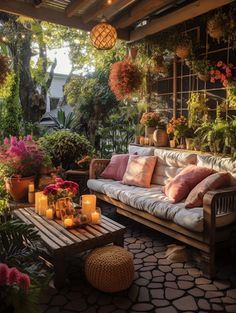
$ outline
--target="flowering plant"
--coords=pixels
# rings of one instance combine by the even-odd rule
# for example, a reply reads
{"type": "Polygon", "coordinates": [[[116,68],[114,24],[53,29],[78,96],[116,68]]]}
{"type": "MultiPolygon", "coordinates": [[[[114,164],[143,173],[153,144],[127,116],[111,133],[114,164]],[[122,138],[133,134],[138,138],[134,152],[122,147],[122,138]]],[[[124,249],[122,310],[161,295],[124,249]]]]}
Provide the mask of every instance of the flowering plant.
{"type": "Polygon", "coordinates": [[[177,138],[185,137],[186,134],[189,130],[187,119],[183,116],[178,117],[180,118],[175,118],[173,117],[167,125],[167,134],[173,137],[174,136],[177,138]]]}
{"type": "Polygon", "coordinates": [[[230,70],[234,67],[233,64],[228,64],[228,65],[221,61],[218,61],[215,67],[210,72],[210,77],[211,75],[210,82],[215,83],[215,81],[220,80],[225,88],[226,87],[227,87],[229,81],[232,76],[232,70],[230,70]]]}
{"type": "Polygon", "coordinates": [[[158,125],[164,125],[165,123],[162,117],[159,113],[155,112],[144,112],[142,116],[140,122],[140,124],[145,126],[148,127],[156,127],[158,125]]]}
{"type": "Polygon", "coordinates": [[[112,91],[115,95],[117,99],[118,100],[122,100],[128,97],[132,93],[138,90],[141,84],[142,80],[142,74],[138,66],[131,62],[129,58],[126,58],[125,60],[117,62],[112,65],[111,65],[109,77],[109,85],[112,91]]]}
{"type": "Polygon", "coordinates": [[[30,281],[30,277],[26,274],[22,273],[14,267],[10,268],[5,264],[0,264],[0,312],[17,312],[17,308],[15,307],[17,304],[16,298],[19,297],[18,301],[23,301],[22,297],[27,297],[31,282],[30,281]]]}
{"type": "Polygon", "coordinates": [[[15,137],[5,138],[4,143],[0,148],[0,155],[1,171],[4,176],[25,177],[32,176],[38,173],[42,164],[44,160],[45,154],[39,147],[37,143],[33,140],[31,134],[22,139],[18,139],[15,137]]]}
{"type": "Polygon", "coordinates": [[[64,180],[60,178],[56,178],[54,184],[51,184],[44,188],[44,195],[47,195],[49,199],[49,202],[53,203],[54,202],[61,198],[65,198],[67,197],[72,198],[76,195],[78,191],[78,187],[79,187],[77,183],[70,181],[64,181],[64,180]]]}

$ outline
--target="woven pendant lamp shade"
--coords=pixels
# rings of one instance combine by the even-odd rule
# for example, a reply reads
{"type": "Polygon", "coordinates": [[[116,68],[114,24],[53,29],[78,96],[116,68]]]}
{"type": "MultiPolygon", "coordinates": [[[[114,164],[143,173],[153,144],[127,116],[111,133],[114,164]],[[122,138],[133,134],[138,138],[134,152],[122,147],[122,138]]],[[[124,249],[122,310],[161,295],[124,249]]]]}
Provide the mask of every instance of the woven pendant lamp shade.
{"type": "Polygon", "coordinates": [[[93,46],[99,50],[107,50],[111,49],[115,45],[117,38],[117,33],[115,28],[111,25],[105,22],[102,22],[93,27],[90,34],[90,38],[93,45],[93,46]]]}

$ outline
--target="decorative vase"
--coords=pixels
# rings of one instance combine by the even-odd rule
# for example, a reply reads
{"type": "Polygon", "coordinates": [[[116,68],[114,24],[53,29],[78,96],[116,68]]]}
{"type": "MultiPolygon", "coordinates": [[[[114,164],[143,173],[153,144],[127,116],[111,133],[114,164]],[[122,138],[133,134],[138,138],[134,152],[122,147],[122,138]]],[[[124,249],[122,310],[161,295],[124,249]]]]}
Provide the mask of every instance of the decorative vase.
{"type": "Polygon", "coordinates": [[[157,127],[153,134],[153,138],[154,146],[159,147],[163,147],[168,146],[168,136],[164,127],[159,127],[161,126],[157,127]]]}
{"type": "Polygon", "coordinates": [[[194,142],[193,138],[185,138],[186,148],[188,150],[192,150],[193,146],[193,142],[194,142]]]}
{"type": "Polygon", "coordinates": [[[10,194],[13,199],[13,200],[18,201],[26,200],[28,193],[28,187],[30,183],[34,183],[35,177],[33,176],[29,177],[27,177],[19,178],[13,177],[5,178],[5,184],[7,192],[10,194]]]}
{"type": "Polygon", "coordinates": [[[153,136],[153,134],[156,129],[156,127],[145,127],[145,137],[148,137],[148,139],[150,135],[153,136]]]}

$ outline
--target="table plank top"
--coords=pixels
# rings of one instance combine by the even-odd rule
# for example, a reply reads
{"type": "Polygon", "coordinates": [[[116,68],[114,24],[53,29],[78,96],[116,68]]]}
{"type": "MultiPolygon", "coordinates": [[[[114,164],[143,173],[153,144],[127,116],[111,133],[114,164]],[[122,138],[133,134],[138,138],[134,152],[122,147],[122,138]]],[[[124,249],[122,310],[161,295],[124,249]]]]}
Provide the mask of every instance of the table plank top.
{"type": "Polygon", "coordinates": [[[50,220],[45,217],[35,213],[34,208],[22,208],[14,211],[14,215],[21,220],[27,224],[34,225],[36,230],[38,231],[43,241],[46,245],[48,249],[54,252],[57,250],[66,249],[75,247],[78,248],[82,248],[79,250],[87,250],[91,248],[100,241],[108,242],[110,239],[110,241],[125,231],[126,227],[102,215],[102,219],[101,224],[95,225],[90,224],[88,225],[77,227],[78,228],[65,229],[61,220],[50,220]]]}

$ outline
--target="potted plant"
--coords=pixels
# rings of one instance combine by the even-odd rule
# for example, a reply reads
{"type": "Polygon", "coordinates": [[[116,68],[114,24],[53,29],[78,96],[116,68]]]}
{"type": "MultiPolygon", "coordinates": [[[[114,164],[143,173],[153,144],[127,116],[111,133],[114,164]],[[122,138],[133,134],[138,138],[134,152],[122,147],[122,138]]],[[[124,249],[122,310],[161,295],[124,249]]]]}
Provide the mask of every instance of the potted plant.
{"type": "Polygon", "coordinates": [[[235,66],[232,64],[227,64],[222,61],[218,61],[215,66],[215,67],[211,69],[210,74],[210,81],[211,83],[215,83],[215,81],[220,80],[224,87],[227,87],[229,82],[232,78],[232,68],[235,66]]]}
{"type": "Polygon", "coordinates": [[[57,201],[60,199],[70,199],[71,203],[73,198],[77,195],[78,191],[78,184],[72,181],[64,181],[64,180],[60,178],[56,178],[54,183],[49,185],[45,187],[43,193],[48,196],[49,205],[52,206],[57,218],[60,218],[60,212],[59,205],[57,205],[57,201]]]}
{"type": "Polygon", "coordinates": [[[33,140],[31,135],[29,135],[22,139],[18,139],[15,137],[5,138],[4,143],[0,148],[0,172],[3,178],[5,177],[6,188],[12,198],[16,201],[20,201],[24,199],[27,195],[28,191],[28,185],[34,181],[37,174],[39,174],[41,166],[43,165],[44,156],[45,154],[39,147],[37,143],[33,140]]]}
{"type": "Polygon", "coordinates": [[[140,88],[142,81],[142,73],[138,66],[132,62],[129,58],[127,58],[122,61],[117,62],[112,65],[111,65],[109,77],[109,85],[112,91],[115,95],[118,101],[119,100],[123,100],[126,98],[130,97],[132,93],[136,91],[140,88]]]}
{"type": "Polygon", "coordinates": [[[227,26],[228,19],[226,14],[221,12],[222,11],[218,11],[218,12],[208,19],[207,24],[207,31],[210,37],[217,40],[219,42],[222,37],[224,37],[225,33],[225,29],[227,28],[226,24],[227,26]]]}
{"type": "Polygon", "coordinates": [[[188,101],[187,100],[188,108],[188,125],[189,127],[194,129],[195,130],[199,127],[207,115],[208,109],[206,105],[206,100],[207,100],[203,93],[196,92],[192,92],[188,101]]]}
{"type": "Polygon", "coordinates": [[[175,141],[176,139],[179,145],[177,146],[184,149],[186,147],[185,142],[186,135],[189,130],[187,119],[183,116],[181,116],[178,118],[173,117],[170,121],[167,126],[167,134],[172,137],[175,141]]]}
{"type": "Polygon", "coordinates": [[[157,125],[162,121],[162,116],[157,112],[144,112],[142,116],[140,122],[141,125],[145,126],[145,136],[148,137],[151,135],[152,136],[155,130],[157,125]]]}
{"type": "Polygon", "coordinates": [[[185,34],[181,34],[181,35],[178,39],[177,37],[176,43],[175,52],[178,57],[182,59],[186,59],[190,55],[192,47],[192,42],[190,37],[185,34]]]}
{"type": "Polygon", "coordinates": [[[206,59],[199,60],[195,59],[196,60],[192,60],[191,63],[190,67],[193,71],[193,72],[197,74],[198,78],[203,81],[207,81],[210,79],[210,75],[211,65],[210,61],[206,59]]]}
{"type": "Polygon", "coordinates": [[[140,144],[140,135],[141,137],[144,133],[144,126],[141,124],[139,124],[135,126],[135,142],[136,144],[140,144]]]}

